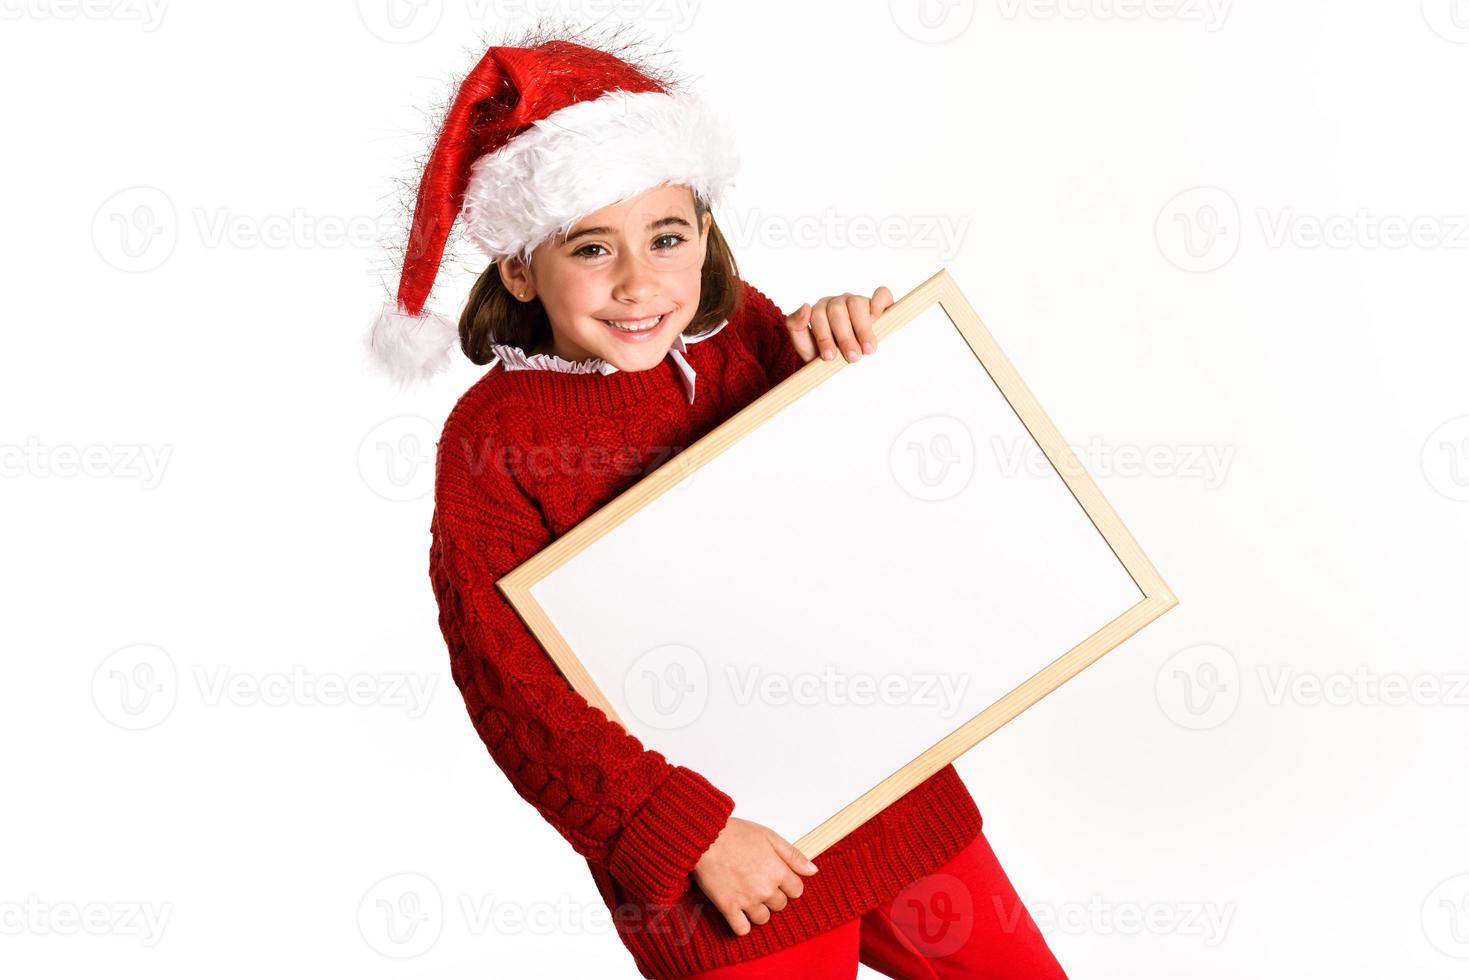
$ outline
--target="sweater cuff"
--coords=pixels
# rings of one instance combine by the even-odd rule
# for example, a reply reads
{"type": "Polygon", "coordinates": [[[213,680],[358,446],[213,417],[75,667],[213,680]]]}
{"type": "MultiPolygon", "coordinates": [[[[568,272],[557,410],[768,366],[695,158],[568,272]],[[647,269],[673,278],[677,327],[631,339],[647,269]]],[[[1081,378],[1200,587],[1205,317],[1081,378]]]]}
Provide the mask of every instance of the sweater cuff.
{"type": "Polygon", "coordinates": [[[620,834],[609,859],[609,873],[645,901],[672,903],[687,890],[689,873],[727,824],[735,802],[694,770],[676,765],[667,779],[651,795],[620,834]]]}

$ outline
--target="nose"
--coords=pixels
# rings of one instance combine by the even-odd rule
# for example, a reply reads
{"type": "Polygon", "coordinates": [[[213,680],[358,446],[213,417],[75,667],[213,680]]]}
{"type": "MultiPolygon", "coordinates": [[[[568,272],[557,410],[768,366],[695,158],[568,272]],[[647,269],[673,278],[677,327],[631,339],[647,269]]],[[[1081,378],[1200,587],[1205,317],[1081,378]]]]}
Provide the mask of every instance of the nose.
{"type": "Polygon", "coordinates": [[[613,297],[618,301],[627,305],[639,305],[658,295],[659,287],[657,276],[640,255],[634,252],[624,251],[617,261],[613,291],[613,297]]]}

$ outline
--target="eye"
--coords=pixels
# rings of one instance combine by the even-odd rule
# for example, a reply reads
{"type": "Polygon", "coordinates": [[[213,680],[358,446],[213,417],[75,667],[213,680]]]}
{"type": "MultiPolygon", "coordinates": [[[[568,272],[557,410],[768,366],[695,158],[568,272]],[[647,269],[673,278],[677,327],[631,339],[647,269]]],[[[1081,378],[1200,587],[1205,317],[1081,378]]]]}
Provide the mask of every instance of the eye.
{"type": "Polygon", "coordinates": [[[585,245],[573,252],[573,256],[592,258],[601,256],[598,255],[591,255],[587,253],[587,249],[597,248],[602,250],[604,247],[598,243],[590,243],[585,245]]]}
{"type": "Polygon", "coordinates": [[[662,248],[666,249],[673,248],[688,240],[683,236],[676,233],[667,233],[656,238],[654,243],[663,241],[668,239],[672,239],[673,243],[662,248]]]}

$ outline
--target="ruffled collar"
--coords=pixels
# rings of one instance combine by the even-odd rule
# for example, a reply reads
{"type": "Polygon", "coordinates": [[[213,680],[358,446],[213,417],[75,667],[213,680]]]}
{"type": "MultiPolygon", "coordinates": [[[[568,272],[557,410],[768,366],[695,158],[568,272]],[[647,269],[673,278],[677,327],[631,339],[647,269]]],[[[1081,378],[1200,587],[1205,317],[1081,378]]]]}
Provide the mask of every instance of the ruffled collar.
{"type": "MultiPolygon", "coordinates": [[[[601,358],[591,358],[581,361],[572,361],[549,353],[527,354],[521,347],[505,344],[491,344],[490,349],[498,358],[505,370],[547,370],[565,373],[609,375],[619,370],[615,365],[601,358]]],[[[726,318],[710,331],[696,337],[681,334],[675,338],[666,356],[673,361],[682,381],[689,402],[693,404],[695,388],[695,372],[684,356],[689,345],[713,336],[722,330],[729,322],[726,318]]]]}

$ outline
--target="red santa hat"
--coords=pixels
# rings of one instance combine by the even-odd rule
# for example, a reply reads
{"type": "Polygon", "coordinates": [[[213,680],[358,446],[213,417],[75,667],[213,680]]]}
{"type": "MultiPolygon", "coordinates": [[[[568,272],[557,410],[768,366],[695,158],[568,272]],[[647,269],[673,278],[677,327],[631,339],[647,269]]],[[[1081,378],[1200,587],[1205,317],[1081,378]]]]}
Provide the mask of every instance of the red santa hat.
{"type": "Polygon", "coordinates": [[[371,361],[398,382],[427,378],[446,369],[459,332],[455,322],[424,309],[455,219],[462,216],[464,233],[493,263],[516,254],[527,261],[536,246],[557,233],[564,234],[585,215],[663,184],[687,184],[711,208],[721,200],[740,165],[732,138],[711,107],[695,95],[609,51],[557,37],[523,46],[492,46],[460,84],[421,177],[395,299],[387,301],[366,338],[371,361]]]}

